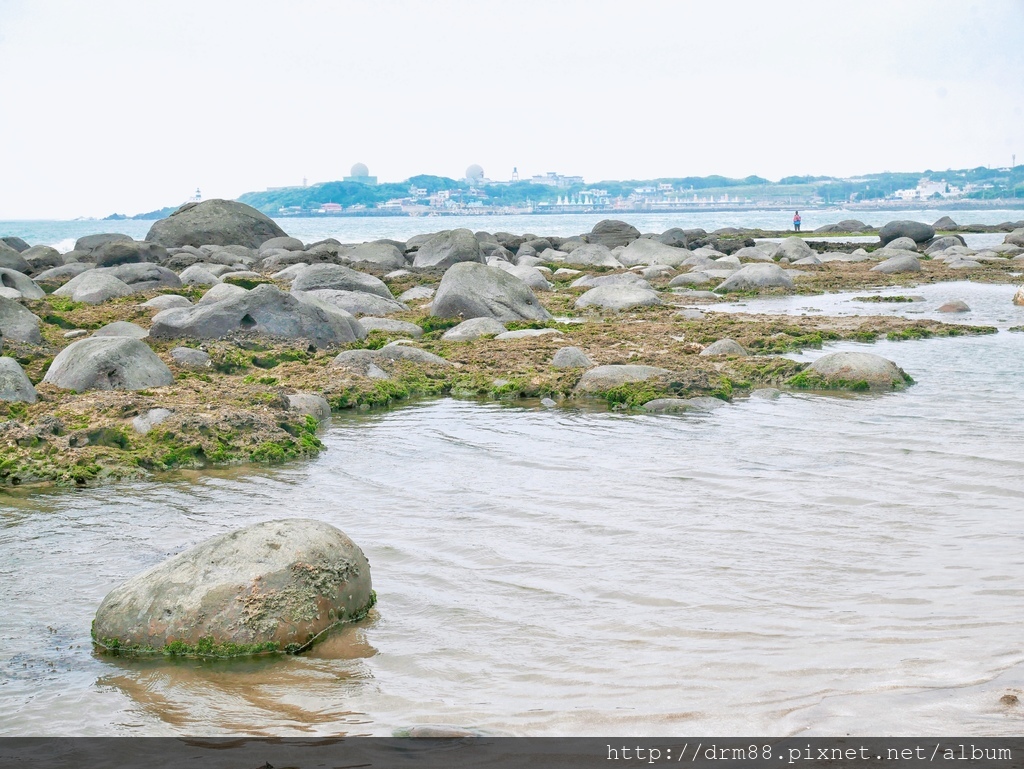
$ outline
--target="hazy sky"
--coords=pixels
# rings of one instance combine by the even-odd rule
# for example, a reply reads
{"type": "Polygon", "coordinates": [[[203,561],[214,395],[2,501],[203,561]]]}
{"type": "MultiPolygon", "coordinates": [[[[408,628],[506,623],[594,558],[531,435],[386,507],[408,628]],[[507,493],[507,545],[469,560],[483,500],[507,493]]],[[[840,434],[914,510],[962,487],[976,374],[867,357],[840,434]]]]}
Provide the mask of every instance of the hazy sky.
{"type": "Polygon", "coordinates": [[[771,2],[523,1],[428,2],[263,0],[168,2],[133,0],[0,0],[0,219],[102,216],[115,212],[131,214],[180,203],[200,186],[204,197],[229,197],[269,187],[340,179],[358,161],[383,181],[400,181],[418,172],[460,177],[468,164],[479,163],[493,180],[552,171],[583,176],[587,181],[713,174],[777,178],[792,174],[854,175],[873,171],[1008,165],[1013,152],[1024,163],[1024,3],[1020,0],[923,0],[771,2]]]}

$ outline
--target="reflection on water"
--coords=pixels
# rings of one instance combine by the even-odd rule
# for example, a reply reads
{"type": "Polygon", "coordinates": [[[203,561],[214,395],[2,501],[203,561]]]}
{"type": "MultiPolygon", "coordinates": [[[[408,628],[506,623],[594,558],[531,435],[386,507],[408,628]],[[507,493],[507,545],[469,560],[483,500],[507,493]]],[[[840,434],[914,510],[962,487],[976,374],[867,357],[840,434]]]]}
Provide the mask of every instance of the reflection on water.
{"type": "Polygon", "coordinates": [[[1024,689],[1024,546],[1020,501],[1024,496],[1024,426],[1018,418],[1024,335],[1003,332],[984,337],[843,346],[876,351],[900,363],[919,383],[903,393],[842,398],[797,394],[774,401],[746,400],[705,415],[655,417],[563,408],[513,408],[440,398],[393,411],[336,417],[321,458],[278,469],[252,469],[85,490],[18,494],[0,509],[0,734],[387,734],[419,725],[448,724],[493,734],[1020,733],[1023,713],[999,702],[1003,694],[1024,689]],[[264,519],[313,516],[339,526],[364,548],[380,600],[371,619],[341,631],[308,655],[281,659],[222,662],[129,660],[95,656],[89,645],[89,621],[105,593],[131,575],[214,535],[264,519]]]}

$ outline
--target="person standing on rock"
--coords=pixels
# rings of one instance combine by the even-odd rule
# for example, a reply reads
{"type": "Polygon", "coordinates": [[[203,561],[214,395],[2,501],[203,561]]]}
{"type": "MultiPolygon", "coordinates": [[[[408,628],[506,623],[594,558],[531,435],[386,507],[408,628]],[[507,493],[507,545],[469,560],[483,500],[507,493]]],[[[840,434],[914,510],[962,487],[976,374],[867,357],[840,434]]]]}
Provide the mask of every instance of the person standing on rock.
{"type": "Polygon", "coordinates": [[[802,221],[798,211],[796,211],[793,218],[793,225],[796,232],[800,231],[801,220],[802,221]]]}

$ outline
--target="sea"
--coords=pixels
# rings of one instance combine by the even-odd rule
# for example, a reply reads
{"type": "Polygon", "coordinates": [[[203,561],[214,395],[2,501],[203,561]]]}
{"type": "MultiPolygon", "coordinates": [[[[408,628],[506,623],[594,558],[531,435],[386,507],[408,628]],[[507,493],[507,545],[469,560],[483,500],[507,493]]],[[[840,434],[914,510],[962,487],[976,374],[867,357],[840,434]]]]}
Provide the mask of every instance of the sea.
{"type": "MultiPolygon", "coordinates": [[[[1011,304],[1015,286],[959,282],[914,287],[924,300],[910,304],[864,302],[864,293],[907,293],[905,288],[749,300],[727,307],[731,312],[932,317],[943,302],[961,298],[972,308],[955,322],[995,326],[991,335],[866,344],[841,343],[793,356],[804,361],[835,350],[873,351],[898,363],[918,382],[902,393],[849,395],[785,394],[776,400],[740,399],[711,413],[673,416],[613,412],[570,402],[550,409],[535,401],[495,402],[434,398],[387,410],[338,414],[321,434],[328,449],[315,459],[278,466],[180,473],[86,489],[17,490],[0,495],[0,736],[390,735],[418,726],[452,726],[486,735],[1013,735],[1024,727],[1024,634],[1024,422],[1020,418],[1024,347],[1024,308],[1011,304]],[[340,630],[307,654],[271,660],[139,660],[98,655],[90,645],[90,622],[107,591],[139,572],[213,536],[257,522],[290,517],[317,518],[343,529],[368,555],[379,603],[367,621],[340,630]]],[[[394,238],[455,226],[455,221],[282,219],[283,228],[304,240],[394,238]]],[[[148,222],[7,222],[0,229],[36,243],[63,244],[108,228],[141,238],[148,222]]],[[[544,217],[458,219],[473,230],[572,234],[590,230],[590,217],[544,217]]],[[[786,226],[765,213],[628,217],[642,232],[693,226],[786,226]]],[[[958,212],[966,224],[1017,220],[1020,212],[958,212]]],[[[805,227],[850,217],[831,211],[818,223],[807,212],[805,227]]],[[[899,217],[934,221],[928,212],[899,212],[899,217]]],[[[888,219],[878,212],[857,217],[877,226],[888,219]]]]}

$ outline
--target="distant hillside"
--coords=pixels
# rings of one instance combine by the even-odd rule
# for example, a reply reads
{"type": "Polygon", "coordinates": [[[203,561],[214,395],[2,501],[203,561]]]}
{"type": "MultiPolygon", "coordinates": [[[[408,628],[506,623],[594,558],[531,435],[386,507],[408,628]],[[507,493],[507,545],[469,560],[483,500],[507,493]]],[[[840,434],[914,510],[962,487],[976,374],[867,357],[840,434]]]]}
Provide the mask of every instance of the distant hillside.
{"type": "MultiPolygon", "coordinates": [[[[991,169],[984,167],[957,170],[912,172],[882,172],[847,179],[825,176],[789,176],[774,182],[755,175],[739,179],[715,175],[700,177],[669,177],[641,180],[608,180],[560,188],[521,180],[513,183],[495,183],[484,180],[472,185],[464,179],[418,174],[401,183],[365,184],[357,182],[333,181],[307,186],[280,188],[245,193],[237,199],[271,216],[310,214],[323,208],[385,212],[384,204],[404,210],[449,209],[495,211],[532,207],[536,210],[566,210],[555,207],[558,202],[578,204],[587,199],[587,205],[610,207],[625,201],[639,209],[662,201],[743,203],[749,205],[806,206],[893,199],[899,191],[915,190],[923,179],[932,184],[920,198],[939,199],[951,189],[958,190],[956,200],[1024,199],[1024,164],[1010,169],[991,169]]],[[[129,217],[115,213],[106,219],[161,219],[176,210],[173,206],[129,217]]]]}

